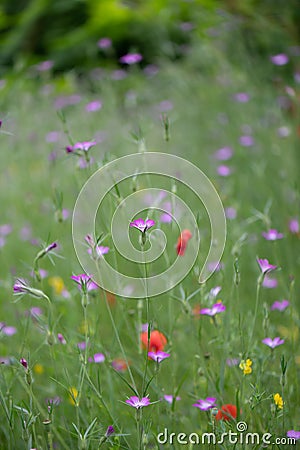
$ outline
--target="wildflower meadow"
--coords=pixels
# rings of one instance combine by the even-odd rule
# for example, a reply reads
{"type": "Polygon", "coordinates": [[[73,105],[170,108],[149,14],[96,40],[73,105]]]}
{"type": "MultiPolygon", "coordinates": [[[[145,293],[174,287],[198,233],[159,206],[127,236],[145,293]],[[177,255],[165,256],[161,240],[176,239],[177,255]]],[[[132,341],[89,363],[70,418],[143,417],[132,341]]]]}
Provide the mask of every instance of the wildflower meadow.
{"type": "MultiPolygon", "coordinates": [[[[182,43],[174,58],[144,56],[142,48],[132,46],[119,55],[109,28],[94,41],[94,49],[113,62],[91,67],[55,70],[55,61],[48,57],[28,64],[21,60],[0,76],[1,209],[0,232],[0,450],[125,449],[129,450],[197,448],[210,449],[296,449],[300,438],[299,380],[300,364],[299,308],[300,242],[299,140],[300,112],[300,46],[287,42],[260,57],[247,52],[237,39],[232,61],[221,44],[236,22],[224,13],[216,28],[211,27],[206,40],[195,36],[182,43]]],[[[178,22],[181,33],[189,35],[196,26],[192,19],[178,22]]]]}

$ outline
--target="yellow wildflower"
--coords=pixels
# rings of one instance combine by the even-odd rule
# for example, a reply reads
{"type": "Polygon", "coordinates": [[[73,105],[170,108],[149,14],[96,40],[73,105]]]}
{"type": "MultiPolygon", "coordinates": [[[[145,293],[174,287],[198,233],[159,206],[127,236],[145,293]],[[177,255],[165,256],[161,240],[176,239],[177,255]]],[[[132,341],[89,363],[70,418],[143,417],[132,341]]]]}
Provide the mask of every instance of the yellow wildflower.
{"type": "Polygon", "coordinates": [[[240,365],[239,363],[239,367],[242,371],[243,370],[244,375],[247,375],[252,373],[252,360],[248,358],[245,362],[245,360],[241,360],[240,365]]]}
{"type": "Polygon", "coordinates": [[[78,390],[75,387],[71,387],[69,390],[69,400],[72,405],[78,406],[77,401],[78,394],[78,390]]]}
{"type": "Polygon", "coordinates": [[[283,407],[284,403],[282,398],[279,393],[275,393],[277,394],[274,394],[273,399],[274,397],[274,401],[278,409],[283,409],[283,407]]]}
{"type": "Polygon", "coordinates": [[[33,370],[36,374],[40,375],[43,374],[44,370],[44,368],[40,363],[39,365],[38,363],[34,365],[33,370]]]}
{"type": "Polygon", "coordinates": [[[64,282],[62,278],[58,276],[53,276],[55,277],[50,277],[48,281],[50,286],[52,287],[56,295],[61,295],[65,288],[64,282]]]}

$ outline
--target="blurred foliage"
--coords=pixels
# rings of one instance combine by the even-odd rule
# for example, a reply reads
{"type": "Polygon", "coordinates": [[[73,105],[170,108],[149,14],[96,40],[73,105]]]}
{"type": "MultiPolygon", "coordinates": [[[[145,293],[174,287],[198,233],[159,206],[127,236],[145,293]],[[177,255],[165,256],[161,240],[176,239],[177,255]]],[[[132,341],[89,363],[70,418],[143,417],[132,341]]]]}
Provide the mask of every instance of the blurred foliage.
{"type": "Polygon", "coordinates": [[[247,52],[259,55],[264,55],[279,51],[299,41],[300,33],[300,15],[299,0],[278,0],[275,7],[271,0],[146,0],[20,0],[3,0],[0,9],[0,65],[4,68],[14,66],[18,67],[49,59],[54,61],[56,70],[63,70],[75,67],[87,68],[115,63],[123,55],[131,51],[140,52],[143,56],[143,64],[152,63],[163,57],[174,60],[185,55],[187,43],[196,38],[201,40],[226,33],[223,43],[224,49],[233,60],[236,55],[236,46],[243,46],[247,52]],[[113,45],[108,49],[99,49],[96,42],[103,37],[111,38],[113,45]]]}

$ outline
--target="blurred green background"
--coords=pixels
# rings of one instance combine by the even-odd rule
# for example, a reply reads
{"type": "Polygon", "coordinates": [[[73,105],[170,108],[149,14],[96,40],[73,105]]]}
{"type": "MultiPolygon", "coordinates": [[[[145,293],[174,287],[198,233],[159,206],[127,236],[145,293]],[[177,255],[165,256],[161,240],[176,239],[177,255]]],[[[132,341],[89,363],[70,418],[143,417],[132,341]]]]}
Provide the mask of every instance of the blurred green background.
{"type": "Polygon", "coordinates": [[[265,59],[266,55],[280,52],[299,41],[300,33],[300,13],[299,0],[262,0],[123,0],[15,0],[2,0],[0,8],[0,68],[2,72],[11,67],[23,67],[44,60],[50,60],[54,62],[53,71],[59,71],[74,68],[81,70],[101,65],[109,66],[118,62],[120,56],[132,51],[141,53],[143,57],[142,65],[154,63],[163,57],[173,61],[184,56],[188,44],[195,40],[202,44],[214,37],[232,62],[240,63],[241,53],[245,51],[251,56],[265,59]],[[110,38],[113,46],[101,49],[97,44],[101,38],[110,38]]]}

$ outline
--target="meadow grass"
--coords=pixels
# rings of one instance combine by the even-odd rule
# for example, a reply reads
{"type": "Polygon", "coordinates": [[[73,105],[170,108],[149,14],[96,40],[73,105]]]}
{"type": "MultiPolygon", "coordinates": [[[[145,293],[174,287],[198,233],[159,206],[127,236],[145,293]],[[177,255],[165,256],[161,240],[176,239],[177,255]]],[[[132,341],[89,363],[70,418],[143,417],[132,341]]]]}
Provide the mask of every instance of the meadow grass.
{"type": "MultiPolygon", "coordinates": [[[[1,93],[1,223],[12,227],[1,227],[1,315],[0,354],[3,363],[0,368],[1,404],[0,449],[85,449],[112,448],[137,449],[194,447],[190,444],[159,444],[156,436],[166,428],[175,433],[236,432],[237,421],[247,422],[249,432],[270,433],[275,437],[286,437],[288,430],[299,430],[299,283],[299,233],[289,225],[291,219],[299,220],[299,165],[297,125],[297,110],[291,113],[280,105],[296,104],[297,83],[291,79],[287,90],[284,78],[276,84],[228,63],[215,47],[204,65],[199,48],[192,48],[186,60],[177,64],[162,63],[157,73],[147,74],[131,66],[123,79],[115,80],[111,71],[94,72],[81,79],[71,72],[52,79],[47,73],[35,74],[34,69],[7,77],[1,93]],[[88,302],[71,276],[83,273],[73,248],[71,222],[75,201],[85,181],[99,168],[118,157],[142,151],[164,152],[181,156],[197,165],[213,182],[222,200],[227,216],[227,239],[221,267],[205,284],[198,284],[199,267],[210,241],[209,221],[203,205],[184,187],[160,176],[143,176],[121,183],[118,189],[120,197],[111,195],[98,215],[99,234],[108,235],[101,245],[109,246],[108,261],[135,276],[145,275],[143,265],[132,265],[119,261],[109,234],[111,217],[119,202],[133,191],[148,187],[172,190],[176,185],[177,193],[192,209],[198,220],[203,243],[197,264],[179,286],[155,298],[139,300],[108,294],[99,288],[88,293],[88,302]],[[161,347],[171,356],[159,364],[147,358],[146,350],[141,345],[141,325],[146,324],[165,335],[166,344],[161,347]],[[65,150],[67,146],[95,139],[98,143],[88,151],[93,162],[85,168],[78,167],[79,158],[65,150]],[[27,279],[30,287],[43,292],[50,300],[29,295],[13,296],[13,286],[17,278],[27,279]],[[39,259],[37,269],[47,270],[46,276],[39,281],[32,271],[36,254],[52,242],[57,242],[59,247],[39,259]],[[151,405],[136,410],[124,402],[135,393],[139,398],[149,396],[151,405]],[[219,408],[227,404],[236,405],[236,417],[217,421],[219,408]],[[211,317],[198,312],[222,300],[227,310],[211,317]],[[278,269],[263,277],[257,258],[265,258],[278,269]],[[192,405],[208,397],[215,397],[214,407],[203,411],[192,405]],[[284,237],[273,242],[261,236],[270,229],[278,229],[284,237]],[[215,151],[228,146],[233,150],[228,160],[217,160],[215,151]],[[278,337],[285,341],[273,351],[261,340],[278,337]],[[284,311],[270,309],[273,303],[286,299],[290,303],[284,311]],[[101,101],[101,108],[91,113],[85,106],[95,100],[101,101]],[[218,175],[218,166],[229,167],[229,176],[218,175]],[[180,400],[168,403],[163,395],[179,396],[180,400]],[[240,92],[250,96],[243,102],[234,97],[240,92]],[[94,362],[93,355],[102,353],[101,362],[94,362]],[[212,290],[216,285],[222,288],[216,296],[212,290]],[[265,287],[270,278],[275,287],[265,287]]],[[[167,258],[147,269],[153,274],[165,269],[174,260],[180,231],[171,223],[161,223],[158,210],[152,217],[168,238],[167,258]]],[[[261,448],[262,444],[230,443],[203,444],[202,448],[240,449],[261,448]]],[[[272,66],[266,60],[266,70],[278,78],[284,68],[272,66]]],[[[131,229],[129,234],[139,249],[138,230],[131,229]]],[[[290,448],[283,441],[269,448],[290,448]]],[[[124,234],[130,224],[124,222],[124,234]]]]}

